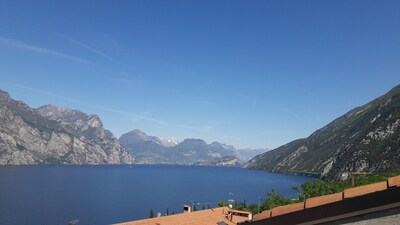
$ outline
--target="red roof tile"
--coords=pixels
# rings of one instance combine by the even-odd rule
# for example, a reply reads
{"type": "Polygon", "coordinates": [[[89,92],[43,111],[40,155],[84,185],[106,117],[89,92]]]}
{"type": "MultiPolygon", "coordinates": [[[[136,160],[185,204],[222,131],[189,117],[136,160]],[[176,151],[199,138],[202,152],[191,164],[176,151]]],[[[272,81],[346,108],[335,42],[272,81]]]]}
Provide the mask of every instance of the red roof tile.
{"type": "MultiPolygon", "coordinates": [[[[219,222],[224,222],[229,225],[236,225],[236,223],[228,220],[227,215],[229,208],[225,207],[221,207],[219,208],[209,209],[205,210],[197,211],[189,213],[185,213],[166,216],[155,218],[146,219],[116,224],[114,225],[215,225],[219,222]]],[[[234,219],[237,220],[237,218],[234,219]]]]}
{"type": "Polygon", "coordinates": [[[351,188],[344,190],[344,198],[349,198],[366,194],[371,193],[378,191],[381,191],[387,189],[387,181],[383,181],[385,182],[380,182],[372,184],[351,188]]]}
{"type": "Polygon", "coordinates": [[[253,217],[253,221],[256,221],[269,218],[271,217],[271,210],[265,210],[258,214],[255,214],[253,217]]]}
{"type": "Polygon", "coordinates": [[[276,216],[293,212],[301,210],[305,209],[304,208],[304,204],[302,201],[301,203],[297,203],[283,206],[280,206],[272,209],[271,217],[272,217],[276,216]]]}
{"type": "Polygon", "coordinates": [[[305,206],[305,208],[310,208],[318,206],[335,202],[340,201],[343,199],[343,193],[341,192],[339,193],[337,193],[323,196],[306,199],[305,206]]]}
{"type": "Polygon", "coordinates": [[[400,176],[395,176],[397,177],[392,177],[388,179],[388,187],[400,186],[400,176]]]}

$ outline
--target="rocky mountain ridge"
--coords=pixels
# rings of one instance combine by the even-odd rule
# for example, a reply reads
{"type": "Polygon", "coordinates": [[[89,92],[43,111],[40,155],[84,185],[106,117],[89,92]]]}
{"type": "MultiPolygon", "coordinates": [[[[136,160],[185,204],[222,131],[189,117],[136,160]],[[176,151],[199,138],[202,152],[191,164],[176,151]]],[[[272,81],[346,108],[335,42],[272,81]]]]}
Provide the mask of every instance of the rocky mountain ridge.
{"type": "Polygon", "coordinates": [[[376,173],[399,170],[400,160],[400,85],[394,88],[386,94],[360,107],[354,109],[333,121],[324,127],[316,131],[307,138],[296,140],[278,148],[257,156],[248,162],[244,167],[254,169],[259,169],[283,173],[289,173],[312,174],[316,176],[337,180],[343,180],[347,179],[351,176],[351,172],[369,172],[376,173]]]}
{"type": "Polygon", "coordinates": [[[130,164],[134,162],[133,158],[119,143],[112,133],[104,128],[102,123],[99,117],[95,115],[88,115],[77,110],[72,110],[49,105],[44,106],[37,109],[31,108],[22,101],[13,100],[7,92],[0,91],[0,165],[20,165],[43,164],[130,164]]]}

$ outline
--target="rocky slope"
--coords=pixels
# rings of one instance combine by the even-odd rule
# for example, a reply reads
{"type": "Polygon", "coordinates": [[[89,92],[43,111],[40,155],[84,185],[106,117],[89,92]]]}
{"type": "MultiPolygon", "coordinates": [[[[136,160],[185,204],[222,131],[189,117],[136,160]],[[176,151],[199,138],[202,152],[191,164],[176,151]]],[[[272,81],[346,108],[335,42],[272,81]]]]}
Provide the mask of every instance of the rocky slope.
{"type": "Polygon", "coordinates": [[[263,153],[267,152],[269,150],[265,148],[266,149],[237,149],[238,159],[239,159],[241,164],[247,163],[249,161],[254,157],[263,153]]]}
{"type": "Polygon", "coordinates": [[[238,161],[236,156],[225,156],[227,157],[218,158],[211,161],[198,161],[192,164],[194,165],[211,166],[240,166],[240,164],[238,161]]]}
{"type": "MultiPolygon", "coordinates": [[[[216,142],[208,144],[203,140],[199,139],[186,139],[182,142],[178,142],[173,139],[163,139],[153,136],[149,136],[140,130],[136,129],[121,136],[119,140],[122,145],[135,156],[137,163],[152,164],[157,164],[161,163],[168,164],[185,164],[208,165],[238,165],[245,162],[242,157],[242,156],[234,147],[216,142]],[[171,140],[166,142],[162,140],[171,140]]],[[[250,154],[254,157],[256,154],[250,151],[244,151],[244,155],[250,154]]]]}
{"type": "Polygon", "coordinates": [[[377,173],[398,170],[400,165],[400,84],[384,95],[372,101],[361,107],[355,108],[314,133],[307,138],[296,140],[278,148],[255,157],[245,165],[246,168],[267,170],[269,171],[287,173],[306,173],[337,180],[344,180],[349,178],[352,172],[370,172],[377,173]]]}
{"type": "Polygon", "coordinates": [[[34,109],[22,102],[13,100],[7,92],[0,91],[0,165],[50,164],[130,164],[134,161],[132,156],[122,147],[112,133],[104,129],[103,125],[99,117],[95,115],[88,115],[76,110],[65,109],[49,105],[34,109]]]}

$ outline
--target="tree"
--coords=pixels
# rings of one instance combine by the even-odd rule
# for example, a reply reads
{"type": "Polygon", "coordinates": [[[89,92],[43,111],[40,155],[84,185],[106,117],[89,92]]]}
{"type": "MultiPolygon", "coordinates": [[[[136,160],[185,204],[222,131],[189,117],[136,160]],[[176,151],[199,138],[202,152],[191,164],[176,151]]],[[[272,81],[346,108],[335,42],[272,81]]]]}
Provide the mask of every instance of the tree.
{"type": "Polygon", "coordinates": [[[154,212],[152,208],[150,210],[149,218],[154,218],[154,212]]]}
{"type": "Polygon", "coordinates": [[[306,182],[302,184],[300,188],[296,186],[292,187],[292,189],[298,192],[299,192],[299,198],[302,202],[303,201],[308,198],[316,197],[330,194],[342,192],[345,188],[343,183],[337,183],[319,180],[317,179],[312,182],[306,182]]]}
{"type": "Polygon", "coordinates": [[[221,201],[217,203],[219,207],[223,207],[228,205],[223,202],[221,201]]]}
{"type": "Polygon", "coordinates": [[[258,205],[256,204],[250,204],[248,207],[249,211],[253,213],[254,214],[259,213],[258,210],[258,205]]]}
{"type": "Polygon", "coordinates": [[[273,188],[271,193],[267,192],[267,197],[265,201],[263,202],[262,206],[262,210],[268,210],[273,208],[277,206],[281,206],[291,204],[296,202],[297,201],[287,198],[286,199],[283,195],[276,193],[274,189],[273,188]]]}

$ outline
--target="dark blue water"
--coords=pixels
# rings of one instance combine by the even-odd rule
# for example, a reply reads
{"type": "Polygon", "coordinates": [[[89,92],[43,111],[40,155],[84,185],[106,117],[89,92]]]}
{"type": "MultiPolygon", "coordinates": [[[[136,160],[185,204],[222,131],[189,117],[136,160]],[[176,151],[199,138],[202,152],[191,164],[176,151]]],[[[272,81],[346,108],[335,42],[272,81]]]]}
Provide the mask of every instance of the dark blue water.
{"type": "Polygon", "coordinates": [[[273,188],[289,197],[294,197],[295,193],[291,190],[291,186],[300,184],[312,178],[275,174],[238,168],[189,166],[153,165],[135,165],[133,166],[26,166],[0,167],[0,224],[15,225],[66,225],[70,220],[77,219],[81,221],[77,225],[102,225],[134,220],[148,217],[151,207],[156,212],[165,213],[167,207],[170,212],[181,213],[183,204],[188,204],[191,200],[203,203],[212,203],[211,206],[215,206],[218,201],[227,201],[229,197],[229,192],[233,192],[235,200],[240,201],[246,200],[246,204],[258,202],[258,196],[264,198],[267,192],[273,188]]]}

